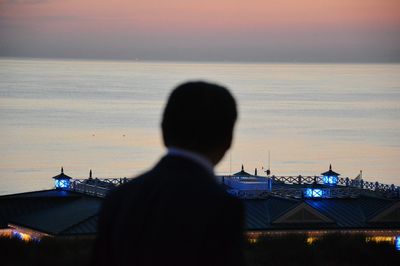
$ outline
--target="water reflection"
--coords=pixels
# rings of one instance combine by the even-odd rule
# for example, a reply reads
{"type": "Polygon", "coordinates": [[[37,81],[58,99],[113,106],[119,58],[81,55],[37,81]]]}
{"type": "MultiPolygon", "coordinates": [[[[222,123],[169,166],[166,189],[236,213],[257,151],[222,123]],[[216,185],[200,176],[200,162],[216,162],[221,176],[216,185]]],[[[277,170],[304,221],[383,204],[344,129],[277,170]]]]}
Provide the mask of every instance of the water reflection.
{"type": "Polygon", "coordinates": [[[217,81],[230,87],[238,99],[240,112],[234,144],[230,156],[226,156],[216,169],[218,174],[228,174],[239,169],[243,163],[247,169],[267,167],[267,150],[271,151],[272,175],[313,175],[321,173],[331,162],[343,176],[355,177],[363,168],[366,180],[391,184],[398,182],[400,147],[400,104],[400,65],[336,65],[242,64],[198,64],[105,62],[26,60],[0,60],[0,75],[3,79],[0,85],[0,194],[45,189],[52,187],[51,179],[63,164],[72,177],[85,178],[90,168],[94,169],[99,177],[128,177],[138,174],[151,166],[164,152],[159,130],[160,118],[165,101],[171,88],[184,79],[205,78],[217,81]]]}

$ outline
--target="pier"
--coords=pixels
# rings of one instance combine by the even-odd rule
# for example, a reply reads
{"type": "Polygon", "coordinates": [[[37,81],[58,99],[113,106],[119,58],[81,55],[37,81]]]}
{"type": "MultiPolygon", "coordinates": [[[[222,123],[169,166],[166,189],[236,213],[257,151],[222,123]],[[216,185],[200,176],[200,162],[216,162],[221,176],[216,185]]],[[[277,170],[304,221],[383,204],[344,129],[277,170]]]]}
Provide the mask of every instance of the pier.
{"type": "MultiPolygon", "coordinates": [[[[356,179],[340,178],[338,173],[334,172],[330,167],[329,171],[323,173],[319,176],[267,176],[251,175],[243,170],[230,176],[216,176],[216,180],[221,184],[228,193],[242,200],[245,211],[245,225],[246,233],[250,238],[256,235],[285,234],[325,234],[339,232],[345,232],[351,234],[361,234],[370,237],[379,237],[386,235],[392,237],[399,237],[400,227],[400,187],[398,186],[366,181],[360,178],[356,179]]],[[[61,173],[53,177],[55,187],[49,190],[37,191],[0,196],[0,235],[18,236],[20,238],[39,239],[45,237],[86,236],[95,234],[98,215],[103,199],[109,192],[130,181],[130,178],[94,178],[91,171],[88,178],[81,179],[69,177],[61,168],[61,173]]]]}
{"type": "MultiPolygon", "coordinates": [[[[301,198],[307,197],[307,189],[320,189],[321,193],[321,197],[334,198],[354,198],[363,195],[374,195],[387,198],[400,198],[400,186],[390,185],[377,182],[373,182],[338,177],[336,186],[325,186],[323,176],[277,176],[273,175],[269,177],[265,176],[247,176],[244,178],[230,175],[228,176],[216,176],[220,183],[225,185],[228,192],[240,198],[257,199],[262,199],[272,195],[283,197],[300,199],[301,198]]],[[[68,186],[62,188],[64,189],[99,197],[105,197],[109,191],[129,181],[131,178],[94,178],[90,177],[85,179],[70,179],[68,186]]]]}

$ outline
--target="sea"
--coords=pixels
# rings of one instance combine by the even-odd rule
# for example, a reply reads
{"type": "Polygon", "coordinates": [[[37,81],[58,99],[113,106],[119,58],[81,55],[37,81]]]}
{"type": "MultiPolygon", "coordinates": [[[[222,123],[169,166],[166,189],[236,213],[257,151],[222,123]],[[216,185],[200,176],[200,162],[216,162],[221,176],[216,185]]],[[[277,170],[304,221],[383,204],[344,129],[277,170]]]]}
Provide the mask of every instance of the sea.
{"type": "Polygon", "coordinates": [[[242,164],[246,172],[262,175],[268,167],[274,175],[317,175],[329,169],[329,165],[343,177],[355,178],[362,171],[363,180],[400,185],[400,64],[371,64],[227,63],[118,61],[0,58],[0,195],[53,188],[53,178],[64,167],[64,173],[74,178],[87,178],[91,169],[94,177],[105,178],[133,177],[152,167],[165,154],[160,131],[160,120],[165,103],[172,89],[184,81],[204,80],[220,84],[229,88],[237,100],[239,112],[232,148],[215,169],[217,174],[230,174],[240,171],[242,164]]]}

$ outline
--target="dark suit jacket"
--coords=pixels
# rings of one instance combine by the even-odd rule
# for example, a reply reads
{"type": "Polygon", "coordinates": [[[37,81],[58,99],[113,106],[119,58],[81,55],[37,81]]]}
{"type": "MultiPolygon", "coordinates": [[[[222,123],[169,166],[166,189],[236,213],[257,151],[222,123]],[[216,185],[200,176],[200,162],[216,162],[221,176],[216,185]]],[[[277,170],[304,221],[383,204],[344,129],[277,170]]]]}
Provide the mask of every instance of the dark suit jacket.
{"type": "Polygon", "coordinates": [[[188,265],[243,265],[242,237],[243,231],[243,207],[239,200],[228,195],[215,181],[214,176],[201,166],[186,158],[171,156],[166,156],[150,171],[121,186],[110,194],[106,199],[101,210],[98,227],[98,234],[94,251],[94,265],[172,265],[177,266],[188,265]]]}

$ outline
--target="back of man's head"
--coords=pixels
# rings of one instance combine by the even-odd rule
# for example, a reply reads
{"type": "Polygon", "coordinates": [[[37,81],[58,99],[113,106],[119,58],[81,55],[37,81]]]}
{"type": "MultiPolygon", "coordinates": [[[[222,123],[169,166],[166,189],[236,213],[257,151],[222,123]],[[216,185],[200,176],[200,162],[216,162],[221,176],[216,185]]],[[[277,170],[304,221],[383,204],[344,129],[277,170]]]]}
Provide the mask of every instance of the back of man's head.
{"type": "Polygon", "coordinates": [[[225,88],[221,86],[204,82],[189,82],[178,86],[171,94],[164,111],[162,123],[162,129],[164,142],[167,147],[177,147],[186,149],[205,154],[220,149],[228,149],[231,143],[234,125],[237,117],[236,103],[230,92],[225,88]]]}

